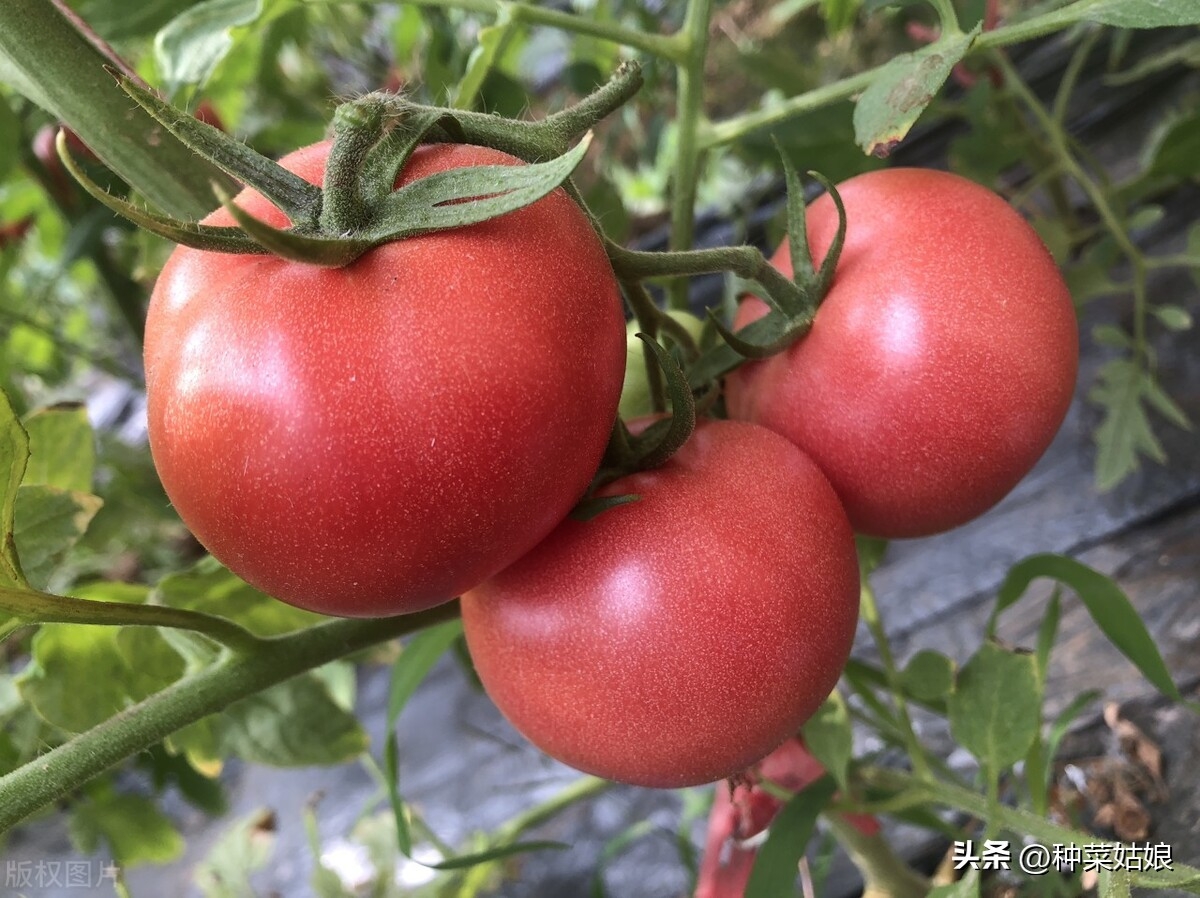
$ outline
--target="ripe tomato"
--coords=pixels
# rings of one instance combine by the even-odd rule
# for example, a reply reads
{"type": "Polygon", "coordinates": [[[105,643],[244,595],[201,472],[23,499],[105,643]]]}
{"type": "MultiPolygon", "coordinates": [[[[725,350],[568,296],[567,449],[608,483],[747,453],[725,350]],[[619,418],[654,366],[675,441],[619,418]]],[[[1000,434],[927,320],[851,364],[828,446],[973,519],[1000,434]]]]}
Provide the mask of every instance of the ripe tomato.
{"type": "Polygon", "coordinates": [[[610,509],[585,522],[568,519],[523,559],[462,597],[462,612],[468,646],[485,689],[512,724],[544,752],[579,769],[622,782],[659,787],[679,787],[724,779],[760,760],[796,731],[833,689],[848,658],[858,617],[859,581],[853,534],[834,492],[816,466],[788,441],[762,428],[741,422],[702,422],[688,442],[661,468],[621,478],[599,492],[603,495],[637,494],[641,500],[610,509]]]}
{"type": "MultiPolygon", "coordinates": [[[[727,379],[729,415],[758,423],[787,436],[813,458],[833,483],[856,530],[882,537],[920,537],[953,528],[983,513],[1007,494],[1043,454],[1063,420],[1072,397],[1078,362],[1077,322],[1069,292],[1052,259],[1032,228],[996,194],[954,174],[916,169],[884,169],[852,178],[839,187],[847,213],[847,236],[832,285],[808,335],[780,355],[741,367],[727,379]]],[[[816,262],[824,257],[837,227],[837,212],[825,195],[808,208],[807,231],[816,262]]],[[[748,297],[734,322],[738,328],[766,312],[762,301],[748,297]]],[[[790,274],[790,257],[785,244],[771,261],[790,274]]]]}
{"type": "MultiPolygon", "coordinates": [[[[150,447],[163,484],[184,521],[215,556],[252,584],[292,605],[341,616],[377,616],[416,611],[449,600],[517,559],[546,535],[579,499],[596,471],[614,420],[623,377],[625,327],[619,290],[603,249],[580,209],[560,189],[533,205],[476,225],[388,243],[336,271],[265,256],[229,256],[178,248],[157,281],[148,315],[145,351],[150,447]]],[[[448,169],[485,164],[519,164],[514,158],[483,147],[438,145],[418,149],[398,183],[448,169]]],[[[318,184],[330,146],[321,143],[290,154],[281,164],[318,184]]],[[[257,192],[244,191],[237,202],[261,218],[282,226],[285,217],[257,192]]],[[[206,221],[230,225],[231,217],[219,210],[206,221]]]]}

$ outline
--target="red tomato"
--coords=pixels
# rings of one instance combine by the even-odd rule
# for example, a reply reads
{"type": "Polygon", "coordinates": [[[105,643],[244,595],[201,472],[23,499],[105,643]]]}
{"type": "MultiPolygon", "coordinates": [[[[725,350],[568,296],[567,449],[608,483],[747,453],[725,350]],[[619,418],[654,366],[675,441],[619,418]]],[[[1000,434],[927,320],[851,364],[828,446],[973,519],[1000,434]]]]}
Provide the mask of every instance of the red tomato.
{"type": "MultiPolygon", "coordinates": [[[[1072,397],[1078,364],[1077,322],[1069,292],[1052,259],[1032,228],[996,194],[955,174],[915,169],[885,169],[854,177],[839,187],[847,212],[847,238],[831,287],[808,335],[788,350],[763,362],[747,364],[727,378],[729,415],[758,423],[788,437],[811,456],[832,481],[856,530],[882,537],[917,537],[949,530],[983,513],[1007,494],[1043,454],[1063,421],[1072,397]]],[[[838,224],[832,199],[825,195],[808,208],[807,229],[815,260],[824,258],[838,224]]],[[[734,322],[738,328],[766,312],[762,301],[748,297],[734,322]]],[[[771,261],[782,270],[791,273],[786,244],[771,261]]]]}
{"type": "Polygon", "coordinates": [[[848,658],[856,626],[859,598],[858,569],[852,532],[834,492],[815,465],[786,440],[752,424],[722,421],[701,423],[687,444],[660,468],[619,479],[599,492],[603,495],[637,494],[641,500],[613,508],[586,522],[567,519],[527,556],[463,597],[462,610],[468,646],[485,689],[511,723],[545,753],[584,771],[622,782],[659,787],[679,787],[726,779],[758,761],[796,731],[833,689],[848,658]]]}
{"type": "MultiPolygon", "coordinates": [[[[344,616],[379,616],[416,611],[449,600],[517,559],[548,534],[586,490],[607,443],[620,394],[625,356],[625,328],[619,291],[604,250],[580,209],[560,189],[533,205],[472,226],[388,243],[341,269],[327,269],[264,256],[230,256],[178,248],[155,286],[147,323],[145,353],[151,450],[165,489],[186,524],[214,555],[247,581],[279,599],[308,609],[344,616]]],[[[402,184],[438,171],[482,164],[520,164],[503,153],[472,146],[437,145],[419,149],[399,178],[402,184]]],[[[289,155],[281,164],[313,183],[320,183],[329,146],[320,143],[289,155]]],[[[283,215],[255,191],[244,191],[238,204],[278,226],[287,223],[283,215]]],[[[232,218],[220,210],[205,221],[228,225],[232,218]]]]}

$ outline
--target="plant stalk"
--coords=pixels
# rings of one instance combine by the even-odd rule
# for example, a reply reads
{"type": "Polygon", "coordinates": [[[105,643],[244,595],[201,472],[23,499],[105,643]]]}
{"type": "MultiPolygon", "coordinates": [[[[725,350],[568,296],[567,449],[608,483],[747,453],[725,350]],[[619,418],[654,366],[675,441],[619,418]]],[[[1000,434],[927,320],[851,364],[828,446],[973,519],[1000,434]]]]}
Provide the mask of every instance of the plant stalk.
{"type": "Polygon", "coordinates": [[[211,666],[186,677],[0,778],[0,834],[36,811],[65,797],[99,774],[188,725],[228,707],[232,703],[349,654],[457,616],[459,607],[455,601],[424,612],[383,619],[338,619],[291,634],[262,640],[255,651],[242,654],[228,653],[211,666]]]}

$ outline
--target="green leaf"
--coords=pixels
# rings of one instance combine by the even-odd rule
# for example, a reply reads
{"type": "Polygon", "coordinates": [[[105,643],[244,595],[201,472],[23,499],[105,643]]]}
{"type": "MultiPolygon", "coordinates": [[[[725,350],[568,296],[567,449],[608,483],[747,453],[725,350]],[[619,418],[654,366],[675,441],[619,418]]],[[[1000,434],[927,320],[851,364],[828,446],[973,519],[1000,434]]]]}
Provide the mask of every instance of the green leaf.
{"type": "Polygon", "coordinates": [[[420,631],[405,644],[400,656],[393,666],[387,717],[389,731],[393,728],[401,712],[409,699],[437,661],[462,633],[462,620],[454,620],[420,631]]]}
{"type": "Polygon", "coordinates": [[[887,156],[898,145],[927,106],[931,103],[957,63],[963,59],[982,27],[978,25],[967,34],[947,35],[935,42],[914,52],[898,55],[882,67],[856,104],[854,115],[856,142],[868,155],[887,156]]]}
{"type": "Polygon", "coordinates": [[[260,637],[281,635],[327,619],[320,615],[293,607],[270,597],[241,580],[209,556],[186,571],[172,574],[162,579],[155,588],[156,600],[172,607],[200,611],[233,620],[260,637]]]}
{"type": "Polygon", "coordinates": [[[934,887],[926,894],[926,898],[979,898],[980,892],[979,870],[969,869],[964,876],[955,882],[934,887]]]}
{"type": "Polygon", "coordinates": [[[472,108],[483,84],[511,37],[515,23],[509,5],[501,5],[493,24],[480,29],[474,46],[471,51],[464,74],[455,91],[451,105],[457,109],[468,109],[472,108]]]}
{"type": "Polygon", "coordinates": [[[7,179],[9,173],[19,161],[20,155],[20,141],[22,132],[20,122],[6,98],[0,94],[0,181],[7,179]]]}
{"type": "Polygon", "coordinates": [[[1160,305],[1153,308],[1152,312],[1161,324],[1169,330],[1176,332],[1182,332],[1192,329],[1194,322],[1191,313],[1185,308],[1175,305],[1160,305]]]}
{"type": "Polygon", "coordinates": [[[187,9],[177,16],[156,35],[154,43],[155,59],[169,95],[174,96],[185,86],[203,86],[233,46],[232,29],[254,23],[264,14],[264,0],[206,0],[187,9]]]}
{"type": "Polygon", "coordinates": [[[947,697],[954,685],[955,664],[953,660],[945,655],[932,650],[921,650],[910,659],[901,673],[900,683],[906,692],[921,701],[930,702],[947,697]]]}
{"type": "Polygon", "coordinates": [[[105,67],[112,62],[67,21],[60,9],[53,3],[0,3],[0,80],[5,81],[75,131],[112,171],[136,189],[157,207],[182,218],[198,219],[212,209],[212,181],[225,182],[225,176],[167,134],[154,119],[132,107],[105,67]]]}
{"type": "Polygon", "coordinates": [[[147,628],[122,628],[54,624],[42,626],[32,640],[32,660],[18,680],[21,696],[49,723],[71,733],[87,730],[173,682],[184,674],[184,661],[161,637],[156,630],[147,628]]]}
{"type": "Polygon", "coordinates": [[[862,0],[821,0],[821,12],[827,23],[827,30],[831,35],[835,35],[843,31],[853,24],[862,5],[862,0]]]}
{"type": "Polygon", "coordinates": [[[803,726],[803,737],[806,748],[833,777],[840,789],[848,790],[848,772],[853,753],[853,734],[848,709],[840,695],[835,692],[803,726]]]}
{"type": "Polygon", "coordinates": [[[1193,0],[1081,0],[1061,11],[1068,15],[1077,11],[1079,18],[1120,28],[1150,28],[1192,25],[1200,24],[1200,6],[1193,0]]]}
{"type": "Polygon", "coordinates": [[[92,491],[96,457],[94,434],[84,406],[79,404],[57,406],[36,412],[23,422],[29,438],[30,457],[23,481],[24,485],[43,484],[64,490],[85,493],[92,491]]]}
{"type": "Polygon", "coordinates": [[[0,390],[0,586],[23,587],[27,585],[18,557],[13,534],[18,492],[29,459],[29,440],[6,395],[0,390]]]}
{"type": "Polygon", "coordinates": [[[1165,695],[1177,701],[1184,700],[1173,680],[1150,633],[1125,593],[1112,579],[1074,559],[1054,554],[1038,554],[1023,560],[1011,568],[1000,588],[989,626],[990,631],[999,614],[1017,602],[1035,579],[1046,577],[1070,587],[1084,604],[1093,620],[1110,642],[1136,666],[1146,679],[1165,695]]]}
{"type": "Polygon", "coordinates": [[[45,485],[22,485],[17,492],[14,538],[26,577],[35,588],[44,588],[53,572],[66,553],[86,531],[89,524],[103,504],[103,500],[90,494],[65,490],[45,485]]]}
{"type": "Polygon", "coordinates": [[[197,865],[193,873],[193,881],[206,898],[252,898],[256,894],[249,879],[251,874],[265,867],[274,851],[277,826],[274,812],[262,809],[242,818],[226,829],[213,846],[204,861],[197,865]]]}
{"type": "Polygon", "coordinates": [[[1096,464],[1096,486],[1101,491],[1112,489],[1139,467],[1139,456],[1144,455],[1159,463],[1166,462],[1166,454],[1152,429],[1144,404],[1149,404],[1178,426],[1190,427],[1185,413],[1158,388],[1151,374],[1134,361],[1122,358],[1109,361],[1098,374],[1098,383],[1091,392],[1089,398],[1104,409],[1104,418],[1094,434],[1099,449],[1096,464]]]}
{"type": "Polygon", "coordinates": [[[368,739],[355,716],[335,703],[318,679],[306,674],[232,704],[220,717],[220,750],[222,755],[235,755],[247,761],[285,767],[337,764],[352,760],[367,749],[368,739]]]}
{"type": "Polygon", "coordinates": [[[1039,731],[1041,716],[1036,660],[1033,655],[1006,650],[994,642],[986,642],[960,670],[948,701],[949,723],[956,740],[976,757],[993,778],[1025,757],[1039,731]]]}
{"type": "Polygon", "coordinates": [[[794,894],[799,862],[814,831],[818,815],[828,805],[837,787],[831,776],[824,776],[797,793],[785,804],[769,828],[767,837],[760,849],[746,887],[745,898],[773,898],[794,894]]]}
{"type": "Polygon", "coordinates": [[[74,807],[69,822],[69,829],[73,841],[82,852],[88,854],[96,852],[102,842],[109,847],[106,856],[122,867],[131,867],[147,863],[158,864],[168,863],[182,856],[185,846],[183,838],[153,800],[137,795],[117,793],[107,783],[104,788],[89,789],[88,798],[74,807]]]}

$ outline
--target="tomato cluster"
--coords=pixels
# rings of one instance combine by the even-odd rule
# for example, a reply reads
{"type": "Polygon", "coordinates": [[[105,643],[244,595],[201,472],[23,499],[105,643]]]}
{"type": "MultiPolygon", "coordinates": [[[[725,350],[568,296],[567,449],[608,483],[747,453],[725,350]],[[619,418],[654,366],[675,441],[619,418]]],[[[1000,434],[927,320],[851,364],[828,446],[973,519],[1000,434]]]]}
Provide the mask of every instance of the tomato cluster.
{"type": "MultiPolygon", "coordinates": [[[[236,573],[286,602],[335,615],[366,616],[413,612],[459,595],[467,643],[484,687],[513,725],[547,753],[587,772],[630,783],[676,788],[731,777],[759,761],[796,732],[832,690],[848,658],[857,623],[860,578],[853,531],[891,537],[923,535],[959,525],[997,502],[1041,455],[1061,422],[1072,393],[1078,354],[1073,307],[1057,269],[1029,226],[999,198],[962,178],[934,172],[888,169],[841,184],[849,231],[831,286],[807,335],[786,351],[734,371],[726,383],[729,420],[703,419],[683,446],[662,465],[616,477],[594,496],[634,498],[585,520],[567,516],[597,473],[617,411],[626,359],[626,335],[616,278],[586,216],[560,189],[528,207],[482,223],[385,244],[338,271],[258,255],[219,260],[200,250],[177,249],[156,286],[147,327],[146,358],[151,446],[164,485],[187,525],[236,573]]],[[[397,183],[452,167],[517,161],[481,147],[439,145],[418,149],[397,183]]],[[[817,262],[828,252],[839,218],[827,196],[809,208],[806,230],[817,262]]],[[[285,167],[319,183],[330,147],[323,143],[286,157],[285,167]]],[[[648,387],[636,376],[627,384],[621,412],[646,411],[648,387]]],[[[238,203],[262,219],[283,225],[281,212],[249,190],[238,203]]],[[[766,306],[749,298],[739,311],[739,324],[763,314],[766,306]]],[[[790,256],[785,247],[773,261],[787,272],[790,256]]]]}

